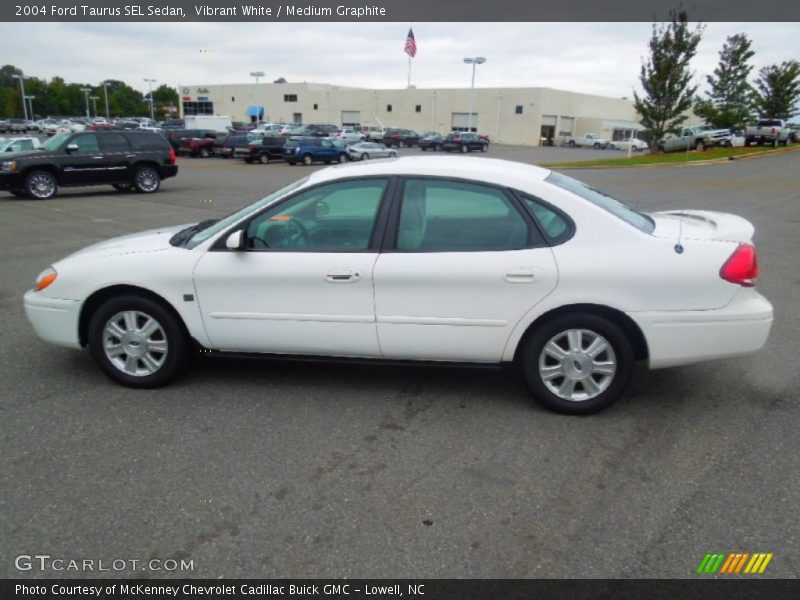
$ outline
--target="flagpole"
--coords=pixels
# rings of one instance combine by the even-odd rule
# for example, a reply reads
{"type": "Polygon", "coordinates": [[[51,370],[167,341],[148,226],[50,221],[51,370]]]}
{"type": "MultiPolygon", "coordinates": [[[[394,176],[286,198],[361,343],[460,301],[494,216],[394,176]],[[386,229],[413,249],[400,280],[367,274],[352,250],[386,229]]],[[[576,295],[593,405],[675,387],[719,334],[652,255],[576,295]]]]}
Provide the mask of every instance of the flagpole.
{"type": "Polygon", "coordinates": [[[411,86],[411,57],[409,54],[408,59],[408,88],[412,87],[411,86]]]}

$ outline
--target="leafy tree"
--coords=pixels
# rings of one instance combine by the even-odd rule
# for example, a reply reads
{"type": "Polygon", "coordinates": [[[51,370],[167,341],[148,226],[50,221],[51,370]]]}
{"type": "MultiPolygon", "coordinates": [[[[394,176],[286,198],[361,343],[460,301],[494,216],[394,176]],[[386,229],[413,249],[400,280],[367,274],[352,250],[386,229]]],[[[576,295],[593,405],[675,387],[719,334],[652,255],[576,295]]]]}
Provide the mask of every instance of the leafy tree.
{"type": "Polygon", "coordinates": [[[177,91],[173,88],[166,85],[165,83],[153,90],[153,95],[154,101],[158,104],[172,104],[177,105],[179,99],[177,91]]]}
{"type": "Polygon", "coordinates": [[[676,130],[687,118],[686,112],[690,109],[697,87],[691,85],[692,73],[688,65],[696,54],[703,30],[702,25],[698,25],[694,30],[690,30],[687,13],[671,10],[671,22],[664,24],[653,24],[651,38],[649,42],[649,57],[641,63],[640,80],[644,93],[642,97],[634,90],[634,105],[641,117],[641,122],[644,127],[652,132],[654,147],[665,133],[676,130]]]}
{"type": "Polygon", "coordinates": [[[717,68],[706,79],[710,87],[705,99],[697,99],[694,111],[708,123],[723,128],[738,129],[751,120],[754,90],[748,80],[753,67],[748,61],[756,54],[751,48],[751,42],[745,34],[739,33],[728,37],[719,54],[720,58],[717,68]]]}
{"type": "Polygon", "coordinates": [[[800,63],[796,60],[791,60],[767,66],[760,69],[757,83],[756,108],[761,118],[789,119],[800,112],[798,105],[800,101],[800,63]]]}

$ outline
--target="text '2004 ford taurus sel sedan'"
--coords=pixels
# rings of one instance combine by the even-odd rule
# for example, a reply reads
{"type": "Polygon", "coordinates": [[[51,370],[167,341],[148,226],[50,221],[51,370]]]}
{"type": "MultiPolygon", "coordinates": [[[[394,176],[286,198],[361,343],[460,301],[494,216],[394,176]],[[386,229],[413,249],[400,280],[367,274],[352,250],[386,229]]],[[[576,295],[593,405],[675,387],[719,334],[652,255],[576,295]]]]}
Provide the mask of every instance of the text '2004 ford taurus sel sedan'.
{"type": "Polygon", "coordinates": [[[77,252],[44,271],[24,299],[27,314],[39,336],[52,343],[77,348],[87,344],[102,370],[118,383],[138,388],[162,385],[180,371],[197,346],[215,351],[422,361],[518,364],[534,396],[548,408],[567,413],[590,413],[608,406],[625,391],[636,359],[658,368],[751,353],[764,346],[772,323],[772,305],[752,287],[758,271],[750,222],[729,214],[699,211],[641,214],[597,190],[549,170],[500,160],[445,157],[416,157],[343,165],[318,171],[221,220],[161,229],[109,240],[77,252]]]}

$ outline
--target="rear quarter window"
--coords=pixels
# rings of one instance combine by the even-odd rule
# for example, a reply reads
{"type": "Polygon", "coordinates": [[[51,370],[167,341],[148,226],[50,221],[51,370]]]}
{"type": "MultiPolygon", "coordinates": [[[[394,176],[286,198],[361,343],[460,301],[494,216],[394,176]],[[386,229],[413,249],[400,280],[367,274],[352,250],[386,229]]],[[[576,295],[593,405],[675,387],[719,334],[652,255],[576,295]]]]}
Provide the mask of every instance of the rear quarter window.
{"type": "Polygon", "coordinates": [[[167,151],[169,145],[166,139],[158,133],[143,133],[127,133],[126,135],[133,149],[139,151],[167,151]]]}

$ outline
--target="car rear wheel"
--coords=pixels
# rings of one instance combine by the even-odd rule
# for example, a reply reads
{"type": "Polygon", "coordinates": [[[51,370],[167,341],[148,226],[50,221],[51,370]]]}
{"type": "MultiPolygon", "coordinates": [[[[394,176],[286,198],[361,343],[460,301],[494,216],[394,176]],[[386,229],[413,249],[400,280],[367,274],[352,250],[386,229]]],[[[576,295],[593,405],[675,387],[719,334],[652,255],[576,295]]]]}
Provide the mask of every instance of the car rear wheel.
{"type": "Polygon", "coordinates": [[[210,153],[209,152],[208,148],[202,147],[199,152],[199,156],[202,158],[208,158],[210,153]]]}
{"type": "Polygon", "coordinates": [[[304,165],[308,166],[312,164],[312,159],[311,155],[307,154],[302,157],[302,161],[304,165]]]}
{"type": "Polygon", "coordinates": [[[135,171],[133,179],[133,185],[136,190],[142,193],[153,193],[159,190],[161,180],[157,171],[151,166],[144,165],[146,166],[141,166],[135,171]]]}
{"type": "Polygon", "coordinates": [[[568,143],[568,146],[574,148],[576,145],[574,140],[570,140],[568,143]]]}
{"type": "Polygon", "coordinates": [[[390,152],[388,156],[391,158],[395,158],[397,157],[397,153],[393,151],[391,152],[390,152]]]}
{"type": "Polygon", "coordinates": [[[176,317],[162,305],[150,298],[134,295],[127,295],[107,300],[92,316],[88,331],[88,341],[93,358],[104,373],[113,380],[125,386],[137,388],[153,388],[165,384],[186,366],[191,350],[191,345],[176,317]]]}
{"type": "Polygon", "coordinates": [[[25,192],[28,197],[39,200],[44,200],[52,198],[57,194],[58,186],[56,178],[50,173],[46,171],[34,171],[27,176],[25,180],[25,192]]]}
{"type": "Polygon", "coordinates": [[[625,391],[630,381],[634,356],[630,342],[620,327],[608,319],[593,314],[565,314],[556,317],[537,328],[527,339],[520,355],[523,374],[535,399],[549,409],[566,414],[590,414],[606,408],[615,402],[625,391]]]}
{"type": "Polygon", "coordinates": [[[361,157],[359,158],[362,160],[367,160],[370,158],[368,153],[362,153],[361,157]]]}
{"type": "Polygon", "coordinates": [[[296,163],[296,161],[287,161],[290,166],[294,166],[296,163]]]}
{"type": "Polygon", "coordinates": [[[461,153],[466,153],[468,152],[468,148],[466,145],[462,145],[460,148],[461,153]]]}
{"type": "Polygon", "coordinates": [[[268,164],[269,162],[269,156],[266,154],[261,154],[259,157],[259,162],[262,164],[268,164]]]}
{"type": "Polygon", "coordinates": [[[487,152],[488,148],[488,146],[487,144],[483,144],[481,147],[481,152],[487,152]]]}

